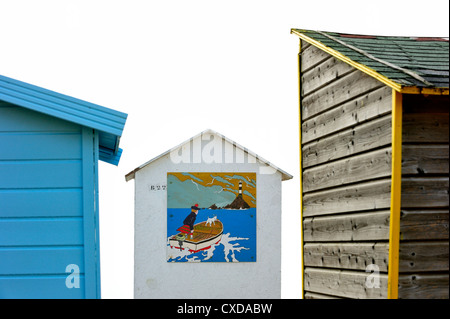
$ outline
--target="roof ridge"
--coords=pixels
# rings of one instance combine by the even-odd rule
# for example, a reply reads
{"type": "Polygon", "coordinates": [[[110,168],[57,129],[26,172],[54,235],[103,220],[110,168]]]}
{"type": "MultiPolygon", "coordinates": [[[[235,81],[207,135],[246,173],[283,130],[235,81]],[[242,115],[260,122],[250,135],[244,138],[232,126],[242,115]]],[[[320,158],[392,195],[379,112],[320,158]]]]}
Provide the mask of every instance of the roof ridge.
{"type": "MultiPolygon", "coordinates": [[[[186,144],[189,143],[198,138],[202,138],[202,136],[206,134],[210,134],[215,135],[227,142],[231,144],[245,153],[255,158],[255,160],[270,167],[275,170],[281,173],[282,177],[282,181],[288,180],[293,178],[293,176],[260,156],[247,148],[225,136],[211,129],[207,129],[186,140],[180,144],[164,152],[141,165],[125,175],[125,179],[128,183],[128,181],[135,178],[135,173],[153,162],[173,152],[177,151],[186,144]]],[[[238,163],[236,162],[233,161],[233,163],[238,163]]]]}
{"type": "Polygon", "coordinates": [[[368,58],[400,71],[412,77],[428,86],[433,86],[433,84],[429,82],[422,77],[416,73],[410,70],[403,68],[384,60],[380,59],[365,51],[345,42],[334,37],[324,32],[320,31],[314,31],[334,41],[367,57],[368,58]]]}

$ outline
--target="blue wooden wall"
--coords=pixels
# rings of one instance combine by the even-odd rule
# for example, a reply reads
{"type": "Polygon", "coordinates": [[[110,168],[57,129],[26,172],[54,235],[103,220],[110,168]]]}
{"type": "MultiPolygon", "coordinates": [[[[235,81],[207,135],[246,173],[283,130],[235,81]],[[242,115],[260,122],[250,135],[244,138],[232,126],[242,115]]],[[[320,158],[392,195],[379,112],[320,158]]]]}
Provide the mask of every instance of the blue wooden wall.
{"type": "Polygon", "coordinates": [[[100,291],[98,213],[98,134],[94,130],[30,110],[0,101],[0,298],[100,298],[100,291]],[[71,271],[66,272],[67,265],[76,265],[80,271],[79,276],[71,271]],[[65,284],[69,275],[71,279],[72,289],[65,284]],[[76,283],[77,279],[80,284],[78,289],[76,283]]]}

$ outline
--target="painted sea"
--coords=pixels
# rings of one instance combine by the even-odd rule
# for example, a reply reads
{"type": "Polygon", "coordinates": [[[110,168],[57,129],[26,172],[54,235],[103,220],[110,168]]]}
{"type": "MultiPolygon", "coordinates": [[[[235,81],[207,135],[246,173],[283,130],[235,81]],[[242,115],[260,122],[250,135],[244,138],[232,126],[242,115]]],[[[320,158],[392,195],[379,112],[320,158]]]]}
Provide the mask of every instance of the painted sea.
{"type": "Polygon", "coordinates": [[[194,253],[190,253],[186,250],[182,250],[170,247],[169,242],[169,238],[178,233],[177,229],[183,225],[183,220],[191,213],[191,208],[169,208],[167,216],[167,262],[256,262],[256,208],[242,209],[237,210],[229,209],[203,209],[199,210],[195,224],[216,216],[222,223],[224,228],[222,238],[219,243],[212,245],[210,249],[205,250],[194,253]]]}

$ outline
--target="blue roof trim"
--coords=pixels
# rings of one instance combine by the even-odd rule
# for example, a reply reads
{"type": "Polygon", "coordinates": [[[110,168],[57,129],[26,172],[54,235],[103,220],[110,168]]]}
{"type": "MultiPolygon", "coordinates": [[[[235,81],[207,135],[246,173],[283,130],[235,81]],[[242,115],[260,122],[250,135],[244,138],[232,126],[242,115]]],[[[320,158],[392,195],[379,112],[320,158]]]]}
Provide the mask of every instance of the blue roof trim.
{"type": "MultiPolygon", "coordinates": [[[[118,151],[119,140],[124,128],[127,118],[127,114],[95,104],[78,99],[23,82],[0,75],[0,99],[13,104],[39,112],[100,131],[102,134],[99,147],[102,148],[111,149],[111,140],[115,144],[114,153],[118,151]],[[106,143],[109,145],[102,145],[106,143]]],[[[104,158],[100,157],[101,161],[104,158]]]]}
{"type": "Polygon", "coordinates": [[[118,166],[122,153],[123,150],[119,148],[117,152],[114,154],[111,150],[104,148],[100,147],[99,150],[99,159],[105,162],[118,166]]]}

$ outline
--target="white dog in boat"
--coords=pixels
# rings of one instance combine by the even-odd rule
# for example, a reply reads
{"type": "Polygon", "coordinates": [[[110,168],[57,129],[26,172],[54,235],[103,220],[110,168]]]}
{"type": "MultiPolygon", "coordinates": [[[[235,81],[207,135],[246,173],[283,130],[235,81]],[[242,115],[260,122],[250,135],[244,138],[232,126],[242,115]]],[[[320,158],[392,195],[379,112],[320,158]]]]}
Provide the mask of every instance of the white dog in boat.
{"type": "Polygon", "coordinates": [[[214,223],[215,226],[215,221],[217,220],[217,216],[212,217],[214,218],[209,218],[208,216],[208,218],[205,225],[206,226],[209,224],[211,227],[214,223]]]}

